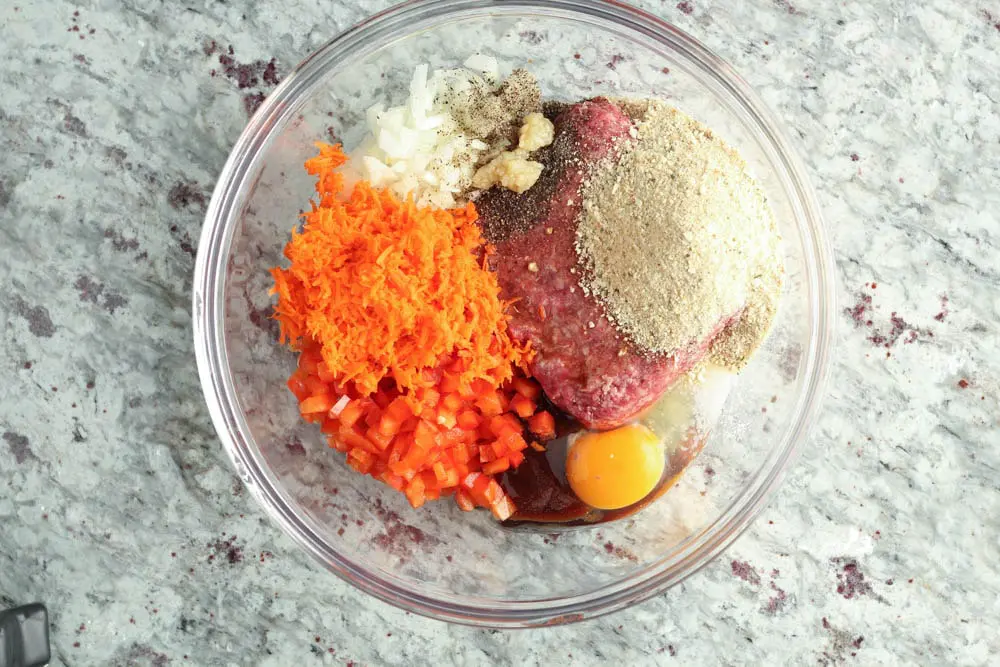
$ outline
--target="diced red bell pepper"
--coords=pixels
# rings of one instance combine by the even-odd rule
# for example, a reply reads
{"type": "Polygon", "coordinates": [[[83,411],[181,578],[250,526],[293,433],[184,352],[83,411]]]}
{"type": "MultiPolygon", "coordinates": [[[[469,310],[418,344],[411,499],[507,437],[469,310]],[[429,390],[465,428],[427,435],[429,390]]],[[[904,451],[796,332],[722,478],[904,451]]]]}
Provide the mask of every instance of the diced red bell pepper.
{"type": "Polygon", "coordinates": [[[455,392],[459,391],[461,384],[459,374],[449,373],[445,372],[438,387],[441,392],[445,394],[455,393],[455,392]]]}
{"type": "Polygon", "coordinates": [[[514,390],[519,394],[532,401],[537,401],[541,395],[541,388],[535,381],[522,377],[516,377],[512,382],[514,390]]]}
{"type": "Polygon", "coordinates": [[[414,476],[408,483],[405,490],[405,494],[412,507],[417,508],[423,505],[426,499],[424,479],[420,476],[414,476]]]}
{"type": "Polygon", "coordinates": [[[384,435],[376,426],[368,429],[367,434],[366,432],[367,439],[374,443],[380,452],[386,450],[393,440],[393,435],[384,435]]]}
{"type": "Polygon", "coordinates": [[[459,488],[455,493],[455,500],[459,507],[464,511],[471,511],[475,508],[475,504],[465,489],[459,488]]]}
{"type": "Polygon", "coordinates": [[[336,375],[330,371],[325,362],[321,361],[316,365],[316,374],[322,382],[333,383],[336,379],[336,375]]]}
{"type": "Polygon", "coordinates": [[[318,376],[312,375],[305,378],[305,384],[307,388],[309,396],[324,394],[329,393],[330,389],[329,385],[318,378],[318,376]]]}
{"type": "Polygon", "coordinates": [[[473,410],[465,410],[457,415],[457,425],[464,430],[473,430],[477,428],[481,420],[478,414],[473,410]]]}
{"type": "Polygon", "coordinates": [[[491,511],[496,519],[500,521],[505,521],[513,515],[516,509],[512,500],[508,497],[505,496],[490,507],[491,511]]]}
{"type": "Polygon", "coordinates": [[[528,429],[541,440],[549,440],[555,437],[555,423],[554,418],[548,411],[539,411],[528,419],[528,429]]]}
{"type": "Polygon", "coordinates": [[[365,399],[355,399],[350,401],[340,414],[339,419],[341,423],[346,426],[352,426],[364,415],[365,407],[365,399]]]}
{"type": "Polygon", "coordinates": [[[328,445],[333,448],[340,452],[345,453],[347,452],[349,448],[345,442],[340,438],[336,435],[332,435],[327,438],[328,445]]]}
{"type": "Polygon", "coordinates": [[[501,395],[496,390],[479,396],[474,404],[479,408],[483,415],[489,417],[501,415],[504,411],[504,407],[501,395]]]}
{"type": "Polygon", "coordinates": [[[310,393],[305,381],[298,373],[293,373],[289,378],[286,385],[296,398],[300,402],[309,397],[310,393]]]}
{"type": "Polygon", "coordinates": [[[536,407],[535,402],[519,393],[510,400],[509,407],[512,410],[517,413],[517,415],[523,419],[526,419],[530,417],[535,413],[536,407]]]}
{"type": "Polygon", "coordinates": [[[300,412],[304,415],[319,413],[326,413],[332,408],[335,402],[335,398],[328,394],[321,394],[308,397],[300,403],[300,412]]]}
{"type": "Polygon", "coordinates": [[[353,448],[348,452],[347,459],[348,464],[359,472],[363,474],[367,473],[371,468],[375,460],[375,456],[368,451],[358,448],[353,448]]]}
{"type": "Polygon", "coordinates": [[[510,463],[507,457],[501,457],[483,465],[483,473],[491,475],[495,475],[503,472],[510,468],[510,463]]]}

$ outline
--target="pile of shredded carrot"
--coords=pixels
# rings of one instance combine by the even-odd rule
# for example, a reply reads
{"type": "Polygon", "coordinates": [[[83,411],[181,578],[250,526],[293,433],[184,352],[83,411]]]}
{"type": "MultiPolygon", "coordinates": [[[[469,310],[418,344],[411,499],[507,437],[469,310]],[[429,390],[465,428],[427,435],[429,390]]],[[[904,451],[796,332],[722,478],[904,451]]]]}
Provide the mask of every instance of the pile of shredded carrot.
{"type": "Polygon", "coordinates": [[[320,201],[305,216],[305,226],[284,248],[291,267],[272,270],[279,299],[276,310],[283,340],[296,345],[306,336],[320,342],[324,363],[344,381],[352,381],[364,392],[375,392],[380,381],[390,376],[402,391],[434,386],[430,372],[450,357],[465,361],[460,381],[464,388],[479,378],[498,386],[512,377],[512,366],[524,366],[529,359],[530,349],[513,343],[507,333],[507,316],[496,277],[482,265],[491,249],[484,244],[473,204],[456,211],[417,207],[412,201],[400,201],[388,190],[376,190],[363,180],[355,186],[346,201],[342,201],[343,178],[336,169],[347,160],[340,147],[319,143],[320,155],[305,162],[308,173],[318,176],[317,189],[320,201]]]}
{"type": "Polygon", "coordinates": [[[344,198],[342,177],[337,169],[347,160],[339,146],[318,144],[320,155],[305,162],[306,170],[317,177],[318,200],[284,250],[291,266],[272,269],[278,301],[275,311],[283,341],[300,352],[298,368],[287,381],[305,419],[319,424],[331,447],[347,454],[347,464],[405,493],[414,508],[429,500],[452,494],[461,508],[487,507],[502,521],[516,510],[495,476],[523,462],[523,451],[555,436],[554,417],[537,407],[541,389],[525,373],[533,351],[512,341],[507,332],[508,317],[496,278],[485,266],[490,250],[481,237],[474,205],[454,210],[422,208],[362,181],[344,198]]]}

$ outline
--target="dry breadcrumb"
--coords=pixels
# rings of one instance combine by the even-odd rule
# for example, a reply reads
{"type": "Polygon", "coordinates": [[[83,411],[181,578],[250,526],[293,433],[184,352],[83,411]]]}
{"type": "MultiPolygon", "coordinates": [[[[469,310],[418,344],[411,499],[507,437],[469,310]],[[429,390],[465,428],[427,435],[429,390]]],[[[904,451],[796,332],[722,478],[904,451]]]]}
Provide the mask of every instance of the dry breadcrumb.
{"type": "Polygon", "coordinates": [[[777,308],[783,274],[778,230],[763,191],[751,176],[743,159],[705,126],[662,102],[647,100],[619,105],[639,120],[636,141],[625,145],[617,156],[596,168],[583,188],[584,207],[577,230],[576,248],[585,267],[579,285],[605,303],[609,319],[638,346],[653,353],[668,353],[705,339],[720,322],[737,316],[714,342],[710,354],[716,363],[735,369],[742,367],[766,335],[777,308]]]}

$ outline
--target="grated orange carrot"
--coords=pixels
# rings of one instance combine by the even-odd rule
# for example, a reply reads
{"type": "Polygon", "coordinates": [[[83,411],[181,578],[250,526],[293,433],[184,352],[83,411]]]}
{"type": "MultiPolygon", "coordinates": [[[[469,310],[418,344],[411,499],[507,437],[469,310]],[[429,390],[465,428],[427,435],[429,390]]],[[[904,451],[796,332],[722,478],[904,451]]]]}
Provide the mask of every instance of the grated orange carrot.
{"type": "Polygon", "coordinates": [[[532,354],[530,347],[513,342],[507,333],[508,314],[495,276],[483,266],[491,249],[482,238],[474,205],[448,210],[417,207],[412,200],[401,201],[388,191],[375,189],[363,180],[342,200],[343,178],[337,170],[347,159],[339,145],[318,144],[319,155],[304,163],[308,172],[317,177],[318,204],[314,201],[301,232],[294,232],[284,251],[291,266],[272,269],[278,301],[275,311],[283,340],[298,348],[303,340],[319,341],[325,371],[343,383],[351,381],[361,394],[374,393],[383,379],[390,378],[412,401],[416,391],[438,386],[442,365],[460,360],[461,369],[450,372],[460,391],[468,391],[475,380],[485,380],[495,387],[513,378],[513,367],[525,367],[532,354]]]}

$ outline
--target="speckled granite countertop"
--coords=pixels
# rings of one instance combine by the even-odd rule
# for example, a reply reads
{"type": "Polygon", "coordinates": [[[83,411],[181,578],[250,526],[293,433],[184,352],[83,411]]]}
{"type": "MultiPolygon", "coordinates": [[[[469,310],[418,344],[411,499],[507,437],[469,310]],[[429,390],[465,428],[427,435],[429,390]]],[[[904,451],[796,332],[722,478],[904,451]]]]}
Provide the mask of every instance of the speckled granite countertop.
{"type": "Polygon", "coordinates": [[[632,610],[580,625],[517,634],[468,629],[418,618],[367,598],[312,564],[248,499],[216,439],[201,397],[193,356],[189,298],[196,241],[211,186],[248,114],[281,74],[332,35],[386,4],[373,0],[222,3],[89,0],[80,4],[8,0],[0,10],[0,327],[0,608],[41,599],[53,613],[54,664],[470,664],[763,664],[987,664],[999,652],[1000,393],[1000,274],[997,270],[1000,227],[1000,6],[986,0],[878,0],[874,3],[786,0],[643,2],[644,6],[692,33],[736,66],[794,132],[818,189],[836,251],[841,309],[831,388],[819,426],[774,503],[726,555],[670,593],[632,610]]]}

